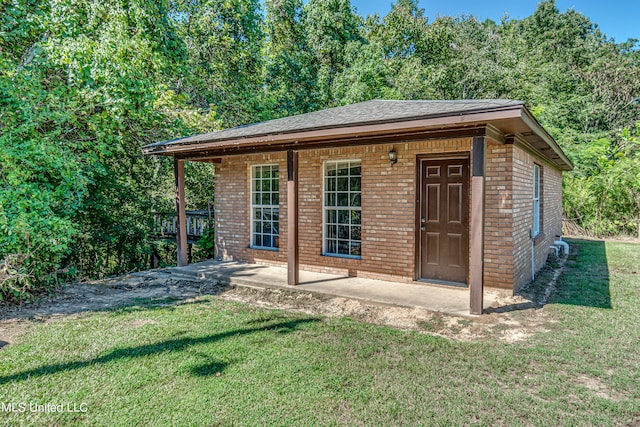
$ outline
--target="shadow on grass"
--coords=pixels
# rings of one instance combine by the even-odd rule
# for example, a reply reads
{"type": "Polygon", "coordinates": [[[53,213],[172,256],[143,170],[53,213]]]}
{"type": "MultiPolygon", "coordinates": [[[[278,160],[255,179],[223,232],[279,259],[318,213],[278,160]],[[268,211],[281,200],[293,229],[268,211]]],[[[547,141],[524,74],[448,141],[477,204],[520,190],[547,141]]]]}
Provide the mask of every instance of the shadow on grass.
{"type": "MultiPolygon", "coordinates": [[[[189,337],[167,340],[156,343],[132,347],[115,349],[103,356],[88,360],[64,363],[52,364],[6,376],[0,376],[0,385],[16,381],[21,381],[36,377],[51,375],[66,371],[72,371],[99,364],[103,364],[124,359],[131,359],[165,353],[182,351],[197,345],[214,343],[228,338],[242,336],[266,331],[282,334],[293,332],[300,325],[319,321],[319,318],[307,318],[283,322],[269,323],[262,326],[228,331],[196,338],[189,337]]],[[[192,374],[201,376],[221,372],[228,366],[225,362],[213,361],[204,365],[195,367],[190,370],[192,374]]]]}
{"type": "Polygon", "coordinates": [[[611,309],[610,284],[610,277],[605,242],[600,240],[567,239],[567,242],[572,246],[563,273],[558,279],[555,292],[549,298],[550,303],[611,309]]]}
{"type": "Polygon", "coordinates": [[[567,257],[562,273],[556,278],[556,271],[560,266],[559,260],[554,255],[550,255],[546,265],[536,275],[536,279],[519,290],[516,294],[527,300],[525,302],[486,309],[484,313],[502,313],[539,308],[549,303],[572,305],[601,308],[611,308],[611,303],[609,285],[609,271],[605,243],[605,241],[577,239],[565,239],[570,246],[570,251],[567,257]]]}
{"type": "Polygon", "coordinates": [[[190,369],[190,373],[195,376],[207,377],[208,376],[214,376],[223,372],[228,365],[227,363],[219,362],[214,362],[210,363],[204,364],[190,369]]]}

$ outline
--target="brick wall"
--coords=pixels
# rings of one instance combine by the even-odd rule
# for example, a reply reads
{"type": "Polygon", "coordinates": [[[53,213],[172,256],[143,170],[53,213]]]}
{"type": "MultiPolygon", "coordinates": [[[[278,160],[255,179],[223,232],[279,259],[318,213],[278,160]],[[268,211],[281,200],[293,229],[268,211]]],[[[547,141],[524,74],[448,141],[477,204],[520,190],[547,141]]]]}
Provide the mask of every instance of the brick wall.
{"type": "MultiPolygon", "coordinates": [[[[413,280],[415,272],[415,197],[416,155],[421,154],[452,152],[470,152],[471,138],[316,150],[299,152],[299,248],[301,268],[307,270],[408,282],[413,280]],[[362,258],[356,259],[322,256],[322,181],[324,160],[360,159],[362,163],[362,258]],[[398,154],[398,163],[390,167],[388,153],[393,147],[398,154]]],[[[220,258],[285,266],[287,257],[286,218],[286,153],[273,154],[232,156],[224,158],[216,169],[216,196],[215,200],[217,252],[220,258]],[[280,168],[280,248],[278,252],[250,249],[249,195],[250,167],[255,164],[278,163],[280,168]]]]}
{"type": "Polygon", "coordinates": [[[532,241],[529,234],[533,224],[533,196],[532,183],[534,162],[541,167],[541,183],[542,187],[541,202],[542,228],[540,238],[535,240],[534,249],[534,267],[535,271],[539,270],[544,264],[556,235],[561,234],[562,202],[562,180],[561,171],[549,164],[542,161],[528,150],[517,146],[513,146],[513,197],[514,215],[513,230],[514,252],[514,291],[530,281],[532,265],[531,259],[532,247],[532,241]]]}
{"type": "Polygon", "coordinates": [[[286,229],[287,224],[286,153],[273,153],[260,155],[224,157],[221,164],[216,165],[215,182],[215,230],[216,252],[218,257],[224,259],[232,259],[279,266],[286,264],[286,248],[287,244],[286,229]],[[250,192],[251,166],[260,164],[278,164],[280,173],[279,185],[280,191],[280,228],[279,251],[257,250],[249,248],[250,238],[250,192]]]}
{"type": "Polygon", "coordinates": [[[487,138],[486,152],[485,189],[485,211],[484,274],[485,286],[491,287],[508,288],[513,288],[514,260],[514,237],[513,233],[514,221],[514,209],[512,196],[513,188],[512,166],[513,154],[513,146],[498,143],[487,138]]]}
{"type": "Polygon", "coordinates": [[[517,288],[531,280],[531,247],[530,230],[533,224],[533,201],[532,197],[533,157],[526,152],[516,147],[512,146],[514,152],[512,173],[513,177],[513,200],[514,211],[513,232],[514,248],[519,249],[514,254],[514,287],[517,288]]]}
{"type": "MultiPolygon", "coordinates": [[[[299,152],[299,239],[301,268],[307,270],[406,282],[413,281],[415,272],[415,237],[416,155],[449,152],[470,152],[472,139],[468,138],[304,151],[299,152]],[[322,256],[322,181],[324,160],[360,159],[362,163],[362,259],[353,259],[322,256]],[[398,163],[390,167],[388,153],[393,147],[398,154],[398,163]]],[[[285,266],[287,261],[286,152],[225,157],[216,169],[215,227],[218,257],[272,265],[285,266]],[[250,185],[251,165],[279,164],[280,174],[280,250],[276,251],[250,249],[250,185]]],[[[485,242],[485,287],[517,288],[531,279],[531,241],[528,234],[533,220],[532,183],[533,155],[513,145],[500,144],[487,139],[486,161],[485,242]]],[[[536,269],[542,266],[554,237],[561,230],[561,173],[549,165],[541,163],[543,178],[543,230],[546,238],[536,243],[536,269]]]]}

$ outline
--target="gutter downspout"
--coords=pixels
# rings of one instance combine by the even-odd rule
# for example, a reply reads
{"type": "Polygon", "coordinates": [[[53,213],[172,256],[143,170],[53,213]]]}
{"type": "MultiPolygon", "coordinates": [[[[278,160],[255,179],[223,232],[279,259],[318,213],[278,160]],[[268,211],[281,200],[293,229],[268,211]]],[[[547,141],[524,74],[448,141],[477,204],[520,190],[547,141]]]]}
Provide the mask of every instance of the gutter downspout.
{"type": "Polygon", "coordinates": [[[535,247],[533,239],[531,241],[531,281],[534,281],[535,279],[535,247]]]}
{"type": "Polygon", "coordinates": [[[535,246],[534,239],[535,237],[533,228],[530,229],[531,249],[531,281],[535,281],[535,246]]]}

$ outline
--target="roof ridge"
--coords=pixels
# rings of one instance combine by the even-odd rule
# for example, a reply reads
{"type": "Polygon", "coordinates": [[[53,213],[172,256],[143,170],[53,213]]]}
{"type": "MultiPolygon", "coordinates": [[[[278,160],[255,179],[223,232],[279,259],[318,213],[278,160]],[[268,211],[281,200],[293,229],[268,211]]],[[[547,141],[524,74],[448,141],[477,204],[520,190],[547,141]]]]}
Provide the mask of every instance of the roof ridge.
{"type": "Polygon", "coordinates": [[[408,99],[404,100],[386,99],[381,99],[377,98],[372,100],[371,100],[349,105],[356,105],[364,103],[373,101],[388,102],[414,102],[429,103],[433,102],[442,103],[448,103],[471,102],[481,102],[502,101],[518,103],[523,103],[523,101],[513,99],[509,98],[483,98],[461,99],[448,99],[444,100],[440,99],[424,99],[414,100],[408,99]]]}

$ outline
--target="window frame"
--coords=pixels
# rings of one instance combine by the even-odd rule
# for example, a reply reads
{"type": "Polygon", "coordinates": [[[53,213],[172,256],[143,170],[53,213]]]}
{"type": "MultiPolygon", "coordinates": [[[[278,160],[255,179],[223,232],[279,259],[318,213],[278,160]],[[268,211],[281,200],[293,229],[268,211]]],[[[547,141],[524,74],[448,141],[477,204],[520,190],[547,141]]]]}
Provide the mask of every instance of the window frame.
{"type": "Polygon", "coordinates": [[[533,236],[534,238],[542,234],[542,167],[535,162],[533,165],[532,199],[533,203],[533,236]]]}
{"type": "MultiPolygon", "coordinates": [[[[258,250],[279,251],[280,211],[279,207],[280,201],[280,165],[277,163],[269,163],[265,164],[250,165],[250,178],[249,187],[250,207],[249,211],[250,219],[250,237],[249,248],[258,250]],[[254,239],[256,232],[256,223],[258,220],[255,213],[256,209],[272,209],[272,216],[275,209],[278,214],[278,219],[269,221],[272,226],[272,232],[267,235],[274,237],[275,246],[256,245],[254,239]],[[277,168],[277,178],[270,177],[271,187],[267,192],[271,195],[270,199],[272,199],[274,194],[278,194],[278,203],[265,205],[261,203],[257,204],[253,201],[257,190],[253,183],[264,178],[256,178],[256,172],[258,168],[263,168],[268,166],[273,173],[273,167],[277,168]],[[277,190],[273,190],[272,184],[275,180],[278,184],[277,190]],[[273,233],[273,224],[277,223],[277,233],[273,233]]],[[[259,235],[266,236],[262,230],[259,235]]],[[[260,189],[260,195],[266,192],[260,189]]],[[[259,222],[265,222],[261,218],[259,222]]]]}
{"type": "MultiPolygon", "coordinates": [[[[354,259],[358,260],[362,259],[363,242],[362,235],[362,160],[355,158],[353,159],[325,160],[322,166],[322,255],[332,257],[354,259]],[[349,170],[353,167],[351,163],[357,163],[360,168],[360,188],[356,193],[354,190],[353,194],[359,194],[360,198],[360,206],[327,206],[327,200],[328,188],[327,190],[328,168],[329,165],[337,165],[343,163],[349,163],[349,170]],[[349,239],[341,239],[335,238],[336,246],[339,240],[347,240],[350,248],[352,242],[358,242],[360,245],[360,255],[344,254],[337,253],[337,245],[335,253],[328,251],[328,244],[327,227],[329,224],[328,215],[331,210],[352,212],[350,211],[356,211],[360,212],[360,240],[352,239],[351,232],[352,224],[349,223],[349,239]]],[[[347,189],[349,200],[351,199],[352,191],[347,189]]],[[[336,227],[340,224],[336,216],[336,227]]],[[[350,181],[351,177],[349,173],[347,176],[350,181]]],[[[337,188],[334,193],[338,194],[337,188]]],[[[336,236],[338,231],[336,229],[336,236]]]]}

